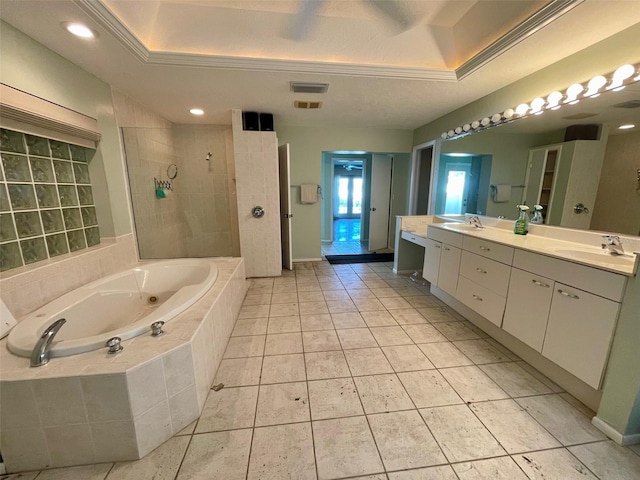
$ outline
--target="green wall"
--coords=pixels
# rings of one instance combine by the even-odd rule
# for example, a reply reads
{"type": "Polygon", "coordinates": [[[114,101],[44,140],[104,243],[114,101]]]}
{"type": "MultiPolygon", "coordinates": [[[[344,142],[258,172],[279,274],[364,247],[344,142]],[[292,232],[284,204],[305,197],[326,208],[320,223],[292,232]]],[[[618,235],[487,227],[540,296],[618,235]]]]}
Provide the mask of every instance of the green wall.
{"type": "MultiPolygon", "coordinates": [[[[289,143],[291,150],[291,184],[296,185],[308,183],[321,185],[323,152],[346,150],[387,153],[411,153],[413,133],[411,130],[363,128],[313,127],[277,126],[277,133],[279,144],[289,143]]],[[[321,205],[322,201],[312,205],[303,205],[299,203],[299,194],[294,191],[292,206],[294,216],[292,224],[293,259],[321,258],[321,205]]]]}
{"type": "Polygon", "coordinates": [[[125,179],[126,175],[121,148],[118,128],[115,117],[110,86],[22,33],[6,23],[0,21],[0,81],[7,85],[94,118],[98,120],[98,126],[102,136],[96,155],[91,163],[90,168],[102,237],[108,237],[126,234],[132,232],[130,213],[125,179]]]}

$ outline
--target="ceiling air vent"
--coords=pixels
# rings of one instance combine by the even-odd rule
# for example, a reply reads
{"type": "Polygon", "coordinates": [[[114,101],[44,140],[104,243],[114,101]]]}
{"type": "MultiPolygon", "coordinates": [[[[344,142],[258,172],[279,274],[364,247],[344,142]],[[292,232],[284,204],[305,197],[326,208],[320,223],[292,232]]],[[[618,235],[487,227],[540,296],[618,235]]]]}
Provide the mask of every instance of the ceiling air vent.
{"type": "Polygon", "coordinates": [[[625,102],[614,105],[612,106],[615,108],[640,108],[640,100],[631,100],[626,102],[625,102]]]}
{"type": "Polygon", "coordinates": [[[290,82],[291,92],[298,93],[304,93],[323,94],[327,92],[329,87],[329,83],[312,83],[290,82]]]}
{"type": "Polygon", "coordinates": [[[294,104],[295,108],[306,109],[317,109],[321,108],[322,104],[322,102],[316,101],[295,101],[294,104]]]}

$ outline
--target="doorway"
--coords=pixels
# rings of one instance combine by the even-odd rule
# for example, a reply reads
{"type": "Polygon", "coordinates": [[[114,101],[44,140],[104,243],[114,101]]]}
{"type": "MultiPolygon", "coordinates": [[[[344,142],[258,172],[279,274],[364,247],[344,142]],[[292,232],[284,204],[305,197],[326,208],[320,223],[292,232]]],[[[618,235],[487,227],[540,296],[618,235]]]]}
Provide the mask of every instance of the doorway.
{"type": "Polygon", "coordinates": [[[434,175],[434,158],[436,158],[436,150],[438,147],[436,142],[429,142],[415,146],[413,150],[411,173],[410,200],[409,215],[427,215],[432,213],[432,191],[431,187],[434,175]]]}
{"type": "Polygon", "coordinates": [[[462,215],[469,213],[482,215],[486,214],[488,195],[483,193],[489,189],[490,175],[492,159],[490,155],[459,153],[443,153],[440,157],[437,176],[435,202],[433,213],[437,215],[462,215]]]}

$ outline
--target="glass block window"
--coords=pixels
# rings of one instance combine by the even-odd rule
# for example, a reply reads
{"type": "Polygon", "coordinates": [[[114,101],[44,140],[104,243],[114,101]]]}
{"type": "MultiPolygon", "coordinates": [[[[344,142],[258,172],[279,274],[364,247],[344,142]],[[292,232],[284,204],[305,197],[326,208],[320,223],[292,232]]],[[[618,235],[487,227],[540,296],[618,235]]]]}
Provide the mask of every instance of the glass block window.
{"type": "Polygon", "coordinates": [[[100,236],[93,197],[88,165],[96,150],[75,145],[4,129],[0,130],[0,272],[100,244],[100,236]]]}

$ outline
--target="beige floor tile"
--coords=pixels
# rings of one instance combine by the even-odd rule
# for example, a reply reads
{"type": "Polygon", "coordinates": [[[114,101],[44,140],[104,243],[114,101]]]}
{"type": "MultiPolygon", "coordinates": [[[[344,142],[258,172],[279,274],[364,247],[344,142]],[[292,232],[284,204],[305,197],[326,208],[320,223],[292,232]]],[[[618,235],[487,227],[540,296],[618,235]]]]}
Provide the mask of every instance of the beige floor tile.
{"type": "Polygon", "coordinates": [[[202,412],[196,426],[195,433],[199,433],[234,429],[249,428],[253,427],[258,391],[258,386],[251,386],[248,387],[224,388],[218,391],[210,390],[202,412]]]}
{"type": "Polygon", "coordinates": [[[320,285],[317,283],[310,283],[306,284],[298,284],[297,287],[297,291],[300,292],[310,292],[314,291],[316,292],[320,292],[322,291],[320,285]]]}
{"type": "Polygon", "coordinates": [[[230,359],[222,360],[218,369],[214,383],[215,384],[223,383],[227,387],[257,385],[260,381],[262,358],[258,357],[248,357],[250,358],[230,359]]]}
{"type": "MultiPolygon", "coordinates": [[[[38,475],[37,471],[30,477],[30,473],[11,475],[6,477],[2,475],[1,479],[12,480],[32,480],[36,478],[36,474],[40,478],[46,480],[104,480],[107,474],[111,469],[112,463],[106,463],[104,464],[98,464],[82,466],[77,466],[44,470],[38,475]]],[[[161,467],[158,478],[161,479],[173,479],[175,472],[170,476],[168,476],[166,470],[161,467]]],[[[118,479],[129,479],[133,480],[136,477],[118,476],[111,476],[110,474],[109,478],[118,479]]],[[[184,448],[181,453],[180,460],[186,447],[185,441],[172,442],[177,443],[184,444],[184,448]]],[[[179,460],[176,466],[176,471],[179,464],[179,460]]]]}
{"type": "Polygon", "coordinates": [[[363,410],[352,378],[338,378],[332,379],[309,381],[308,384],[312,418],[314,421],[323,419],[362,415],[363,410]]]}
{"type": "Polygon", "coordinates": [[[263,318],[243,319],[237,319],[232,335],[233,336],[259,335],[263,335],[267,333],[268,317],[263,318]]]}
{"type": "Polygon", "coordinates": [[[418,346],[433,364],[438,368],[443,368],[460,366],[473,365],[473,362],[469,359],[451,342],[439,342],[437,343],[419,344],[418,346]]]}
{"type": "Polygon", "coordinates": [[[387,310],[381,311],[361,312],[362,317],[366,323],[368,327],[398,326],[398,324],[393,317],[387,310]]]}
{"type": "Polygon", "coordinates": [[[384,474],[376,474],[372,475],[368,475],[364,476],[352,477],[348,480],[387,480],[387,476],[384,474]]]}
{"type": "Polygon", "coordinates": [[[466,366],[441,369],[440,372],[465,402],[476,402],[490,400],[504,399],[509,397],[506,393],[481,370],[475,366],[466,366]]]}
{"type": "Polygon", "coordinates": [[[426,319],[415,309],[411,308],[406,308],[404,309],[394,310],[390,310],[391,314],[397,322],[397,323],[401,325],[418,324],[424,324],[428,323],[426,319]]]}
{"type": "Polygon", "coordinates": [[[379,300],[375,298],[365,298],[361,299],[353,299],[354,304],[355,304],[358,311],[362,312],[385,311],[385,308],[379,300]]]}
{"type": "Polygon", "coordinates": [[[506,455],[504,450],[466,405],[451,405],[453,406],[438,407],[419,410],[430,430],[438,442],[449,462],[461,462],[497,456],[506,455]]]}
{"type": "Polygon", "coordinates": [[[254,285],[250,286],[247,293],[248,295],[263,294],[270,294],[272,293],[274,289],[273,285],[259,285],[253,286],[254,285]]]}
{"type": "Polygon", "coordinates": [[[325,298],[322,292],[316,292],[298,292],[297,295],[299,303],[312,302],[324,302],[325,298]]]}
{"type": "Polygon", "coordinates": [[[260,335],[256,336],[251,336],[231,337],[228,342],[223,358],[237,358],[263,356],[264,351],[265,339],[265,335],[260,335]]]}
{"type": "Polygon", "coordinates": [[[255,427],[263,426],[310,421],[309,410],[309,405],[306,382],[297,382],[295,383],[286,383],[260,386],[256,415],[255,427]]]}
{"type": "Polygon", "coordinates": [[[493,347],[509,358],[513,361],[520,361],[521,359],[517,355],[494,339],[490,337],[485,338],[485,340],[488,343],[493,347]]]}
{"type": "Polygon", "coordinates": [[[464,403],[458,395],[437,370],[424,370],[423,371],[407,372],[403,372],[397,374],[401,381],[417,408],[443,406],[464,403]]]}
{"type": "Polygon", "coordinates": [[[586,416],[587,416],[590,421],[597,414],[593,410],[568,393],[564,392],[558,394],[562,398],[586,416]]]}
{"type": "Polygon", "coordinates": [[[482,339],[475,340],[453,341],[454,345],[476,364],[483,364],[503,362],[508,362],[512,359],[498,350],[482,339]]]}
{"type": "Polygon", "coordinates": [[[471,404],[470,407],[482,422],[500,443],[505,450],[510,454],[527,452],[537,450],[553,448],[561,446],[559,442],[555,439],[523,409],[514,400],[500,400],[471,404]]]}
{"type": "Polygon", "coordinates": [[[517,403],[521,406],[565,446],[602,440],[608,438],[590,423],[588,418],[564,400],[559,395],[543,395],[539,396],[516,399],[517,403]]]}
{"type": "Polygon", "coordinates": [[[322,291],[338,291],[345,290],[344,286],[342,284],[339,280],[334,280],[336,281],[320,281],[319,283],[322,291]]]}
{"type": "Polygon", "coordinates": [[[411,304],[403,297],[384,297],[380,298],[380,302],[389,310],[393,310],[406,309],[412,308],[411,304]]]}
{"type": "Polygon", "coordinates": [[[270,305],[271,301],[271,294],[267,293],[265,294],[248,294],[245,298],[243,302],[243,306],[254,305],[270,305]]]}
{"type": "Polygon", "coordinates": [[[418,308],[419,313],[425,317],[430,323],[434,323],[449,322],[457,321],[457,319],[448,312],[445,308],[437,307],[431,307],[427,308],[418,308]]]}
{"type": "MultiPolygon", "coordinates": [[[[153,451],[140,460],[129,462],[122,462],[116,463],[108,475],[107,480],[138,480],[143,479],[166,480],[174,480],[190,441],[190,437],[172,437],[153,451]]],[[[83,480],[94,480],[89,476],[77,477],[83,480]]],[[[66,476],[63,480],[73,480],[73,476],[66,476]]],[[[48,478],[41,474],[39,478],[48,478]]],[[[105,477],[98,477],[101,480],[105,477]]]]}
{"type": "Polygon", "coordinates": [[[337,330],[337,334],[343,349],[365,348],[379,346],[368,328],[354,328],[356,329],[337,330]]]}
{"type": "Polygon", "coordinates": [[[269,315],[270,305],[247,305],[243,307],[242,306],[237,319],[255,318],[268,317],[269,315]]]}
{"type": "Polygon", "coordinates": [[[515,462],[509,457],[501,457],[496,458],[456,464],[453,467],[460,480],[527,480],[527,476],[523,473],[515,462]]]}
{"type": "Polygon", "coordinates": [[[404,297],[416,296],[425,295],[421,290],[413,286],[407,285],[405,280],[402,280],[403,284],[399,284],[399,285],[394,287],[394,290],[400,295],[404,297]]]}
{"type": "Polygon", "coordinates": [[[278,284],[274,284],[274,286],[272,290],[272,293],[287,293],[299,291],[295,282],[291,282],[293,283],[278,284]]]}
{"type": "Polygon", "coordinates": [[[316,474],[311,427],[311,423],[299,423],[301,424],[284,425],[255,428],[247,480],[283,479],[316,480],[316,474]]]}
{"type": "Polygon", "coordinates": [[[328,330],[335,329],[330,314],[314,314],[312,315],[301,315],[300,320],[302,331],[307,331],[328,330]]]}
{"type": "Polygon", "coordinates": [[[328,309],[331,314],[349,312],[356,312],[357,309],[354,303],[350,300],[330,300],[326,301],[328,309]]]}
{"type": "Polygon", "coordinates": [[[365,283],[369,289],[384,288],[390,287],[389,286],[389,284],[385,281],[381,279],[377,278],[379,279],[364,280],[365,283]]]}
{"type": "Polygon", "coordinates": [[[377,445],[384,464],[387,470],[396,470],[423,467],[446,463],[446,459],[433,437],[424,423],[419,413],[415,410],[368,415],[368,419],[377,445]]]}
{"type": "Polygon", "coordinates": [[[543,394],[551,393],[550,389],[540,382],[534,377],[525,371],[517,364],[513,362],[499,363],[478,366],[497,384],[507,393],[513,397],[518,397],[543,394]]]}
{"type": "Polygon", "coordinates": [[[353,378],[355,382],[364,410],[368,414],[404,410],[415,408],[413,403],[403,386],[395,374],[386,374],[384,375],[365,376],[353,378]]]}
{"type": "Polygon", "coordinates": [[[176,432],[175,436],[189,435],[192,435],[195,429],[197,422],[197,420],[195,421],[185,427],[177,433],[176,432]]]}
{"type": "Polygon", "coordinates": [[[382,349],[393,368],[397,372],[421,370],[431,369],[435,368],[433,365],[416,345],[403,345],[399,346],[382,347],[382,349]]]}
{"type": "Polygon", "coordinates": [[[299,307],[297,302],[288,302],[290,303],[275,304],[271,304],[269,313],[269,317],[277,317],[294,316],[299,315],[299,307]]]}
{"type": "Polygon", "coordinates": [[[334,300],[350,300],[351,298],[346,290],[333,290],[329,291],[323,291],[322,293],[325,301],[334,300]]]}
{"type": "Polygon", "coordinates": [[[305,352],[313,352],[337,350],[341,350],[341,345],[339,341],[335,330],[323,330],[319,331],[303,332],[302,336],[304,349],[305,352]]]}
{"type": "Polygon", "coordinates": [[[477,334],[470,329],[465,326],[462,322],[444,322],[442,323],[435,323],[434,325],[448,340],[452,341],[469,340],[481,338],[477,334]]]}
{"type": "Polygon", "coordinates": [[[405,471],[388,473],[389,480],[458,480],[458,478],[455,474],[451,466],[445,465],[447,466],[438,466],[405,471]]]}
{"type": "Polygon", "coordinates": [[[269,318],[267,333],[270,334],[286,333],[297,332],[301,331],[300,317],[296,315],[292,316],[278,317],[269,318]]]}
{"type": "Polygon", "coordinates": [[[370,329],[377,342],[381,346],[390,346],[414,344],[411,339],[400,326],[390,326],[388,327],[374,327],[370,329]]]}
{"type": "Polygon", "coordinates": [[[370,375],[388,373],[393,373],[393,370],[380,348],[365,348],[361,349],[346,350],[344,353],[353,376],[370,375]]]}
{"type": "Polygon", "coordinates": [[[317,467],[319,476],[322,479],[347,477],[385,472],[365,416],[313,422],[313,429],[317,467]]]}
{"type": "MultiPolygon", "coordinates": [[[[578,460],[565,449],[554,449],[537,452],[530,452],[525,454],[515,455],[512,457],[528,477],[534,480],[558,479],[565,480],[597,480],[597,478],[578,460]]],[[[615,478],[613,477],[602,477],[605,478],[615,478]]]]}
{"type": "Polygon", "coordinates": [[[310,302],[300,303],[299,306],[300,315],[321,314],[328,314],[329,312],[325,300],[318,302],[310,302]]]}
{"type": "Polygon", "coordinates": [[[533,376],[550,389],[553,393],[560,393],[564,392],[564,390],[540,372],[530,365],[523,361],[518,361],[517,364],[522,368],[533,376]]]}
{"type": "Polygon", "coordinates": [[[252,433],[252,429],[246,429],[202,434],[193,436],[177,476],[177,480],[201,480],[205,478],[223,478],[227,480],[244,480],[246,476],[252,433]]]}
{"type": "Polygon", "coordinates": [[[629,450],[640,456],[640,443],[638,444],[636,444],[628,446],[629,450]]]}
{"type": "Polygon", "coordinates": [[[427,324],[417,324],[415,325],[403,325],[404,330],[414,342],[418,344],[440,342],[448,341],[433,325],[427,324]]]}
{"type": "Polygon", "coordinates": [[[266,335],[266,342],[264,351],[264,355],[280,355],[296,353],[303,353],[302,336],[300,332],[295,332],[293,333],[271,334],[266,335]]]}
{"type": "Polygon", "coordinates": [[[346,280],[341,280],[343,284],[343,285],[347,291],[363,289],[368,289],[366,285],[363,281],[359,280],[352,280],[344,281],[346,280]]]}
{"type": "Polygon", "coordinates": [[[348,289],[348,293],[351,299],[355,300],[356,299],[375,299],[376,297],[375,295],[370,289],[366,288],[360,288],[358,289],[348,289]]]}
{"type": "Polygon", "coordinates": [[[405,297],[411,306],[415,308],[425,308],[434,307],[438,306],[438,302],[437,302],[435,297],[431,296],[422,295],[420,296],[411,296],[405,297]]]}
{"type": "Polygon", "coordinates": [[[298,299],[297,292],[293,291],[294,292],[280,293],[273,293],[271,301],[271,304],[280,304],[293,303],[297,303],[298,299]]]}
{"type": "Polygon", "coordinates": [[[306,380],[304,358],[302,354],[290,354],[286,355],[281,355],[264,357],[263,367],[262,371],[261,384],[265,384],[289,382],[302,381],[306,380]]]}
{"type": "Polygon", "coordinates": [[[305,353],[305,357],[307,376],[308,380],[348,377],[351,376],[345,357],[342,351],[329,351],[327,352],[305,353]]]}
{"type": "Polygon", "coordinates": [[[390,287],[383,287],[385,288],[381,288],[371,289],[372,293],[378,298],[397,297],[401,296],[401,293],[390,287]]]}
{"type": "Polygon", "coordinates": [[[360,328],[367,327],[360,313],[356,312],[345,312],[343,313],[332,313],[331,318],[336,329],[341,329],[360,328]]]}

